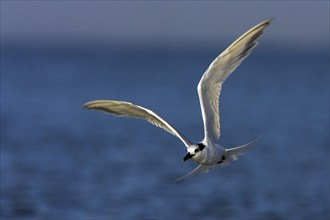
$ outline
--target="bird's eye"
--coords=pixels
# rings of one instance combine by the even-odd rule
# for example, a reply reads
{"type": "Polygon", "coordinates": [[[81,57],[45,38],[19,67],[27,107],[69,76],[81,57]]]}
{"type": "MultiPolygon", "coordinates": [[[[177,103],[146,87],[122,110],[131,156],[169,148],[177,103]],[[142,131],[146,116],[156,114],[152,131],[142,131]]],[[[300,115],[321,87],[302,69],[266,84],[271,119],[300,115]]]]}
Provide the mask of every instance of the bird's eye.
{"type": "Polygon", "coordinates": [[[198,148],[197,149],[196,148],[194,152],[196,153],[200,151],[198,148]]]}

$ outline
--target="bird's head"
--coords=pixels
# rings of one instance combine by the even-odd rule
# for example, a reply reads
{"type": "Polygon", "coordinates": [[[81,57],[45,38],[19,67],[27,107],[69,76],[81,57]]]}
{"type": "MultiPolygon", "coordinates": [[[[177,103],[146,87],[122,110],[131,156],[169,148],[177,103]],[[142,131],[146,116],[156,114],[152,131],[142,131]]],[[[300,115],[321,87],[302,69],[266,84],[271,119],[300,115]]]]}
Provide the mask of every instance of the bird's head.
{"type": "Polygon", "coordinates": [[[199,144],[194,144],[189,146],[187,149],[187,153],[185,157],[184,156],[183,161],[185,161],[189,159],[193,158],[197,156],[197,158],[205,147],[206,146],[202,143],[197,143],[199,144]]]}

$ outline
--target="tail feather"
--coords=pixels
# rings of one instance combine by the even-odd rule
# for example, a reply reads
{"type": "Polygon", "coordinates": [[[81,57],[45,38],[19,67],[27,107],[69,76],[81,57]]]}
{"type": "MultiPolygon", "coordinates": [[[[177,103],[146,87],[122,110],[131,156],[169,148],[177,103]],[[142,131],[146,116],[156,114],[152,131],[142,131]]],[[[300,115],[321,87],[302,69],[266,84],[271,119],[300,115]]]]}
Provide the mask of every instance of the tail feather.
{"type": "Polygon", "coordinates": [[[224,165],[228,165],[231,160],[234,161],[238,159],[238,156],[243,155],[245,151],[251,147],[256,144],[260,141],[261,137],[259,137],[248,143],[237,147],[226,149],[224,156],[229,159],[226,159],[223,164],[224,165]]]}

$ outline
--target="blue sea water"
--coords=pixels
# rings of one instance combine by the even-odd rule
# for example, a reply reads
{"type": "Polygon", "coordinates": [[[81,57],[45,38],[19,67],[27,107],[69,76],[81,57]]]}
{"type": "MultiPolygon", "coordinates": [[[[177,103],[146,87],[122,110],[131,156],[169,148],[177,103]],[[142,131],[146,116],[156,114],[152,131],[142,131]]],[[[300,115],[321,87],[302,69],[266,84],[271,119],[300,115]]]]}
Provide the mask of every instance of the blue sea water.
{"type": "Polygon", "coordinates": [[[96,99],[126,100],[150,108],[172,124],[194,142],[200,141],[203,136],[202,121],[196,88],[202,73],[223,48],[208,49],[195,47],[175,49],[175,47],[130,47],[112,46],[107,47],[51,46],[12,44],[1,47],[1,219],[323,219],[329,218],[329,48],[310,49],[298,48],[287,49],[258,47],[226,82],[220,98],[221,128],[220,144],[226,147],[239,146],[261,135],[261,142],[227,167],[218,169],[178,182],[173,181],[194,169],[194,162],[181,163],[186,150],[180,140],[160,129],[140,120],[117,118],[98,112],[82,110],[82,103],[96,99]]]}

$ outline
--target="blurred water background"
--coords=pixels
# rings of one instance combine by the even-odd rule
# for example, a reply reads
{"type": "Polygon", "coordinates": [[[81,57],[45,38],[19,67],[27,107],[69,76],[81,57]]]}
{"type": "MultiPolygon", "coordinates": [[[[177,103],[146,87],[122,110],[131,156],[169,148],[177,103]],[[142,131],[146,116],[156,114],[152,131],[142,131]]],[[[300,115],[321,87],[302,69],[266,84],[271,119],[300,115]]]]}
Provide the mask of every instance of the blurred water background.
{"type": "Polygon", "coordinates": [[[234,8],[229,2],[211,3],[203,8],[199,2],[187,11],[183,3],[171,2],[169,7],[157,6],[166,2],[147,4],[142,7],[130,7],[131,1],[121,8],[118,2],[99,2],[96,9],[90,1],[79,2],[79,8],[75,2],[7,2],[1,2],[1,196],[1,219],[219,219],[317,219],[329,219],[329,24],[328,7],[316,7],[311,3],[247,3],[245,8],[240,1],[234,8]],[[82,104],[93,99],[109,99],[129,101],[151,109],[168,121],[194,142],[203,139],[203,127],[196,87],[204,71],[215,57],[241,33],[255,23],[272,15],[279,16],[261,39],[260,44],[224,84],[220,101],[222,135],[218,143],[226,147],[238,146],[262,135],[261,142],[227,167],[218,169],[178,182],[173,181],[196,168],[192,161],[181,163],[186,150],[180,140],[160,129],[140,120],[117,118],[101,113],[82,109],[82,104]],[[103,41],[80,39],[85,32],[103,41]],[[113,30],[117,30],[123,38],[111,38],[113,30]],[[106,15],[117,16],[116,19],[105,19],[106,15]],[[222,39],[212,34],[224,35],[231,32],[222,39]],[[218,17],[220,22],[211,23],[218,17]],[[324,8],[328,16],[321,13],[324,8]],[[106,8],[100,4],[110,4],[106,8]]]}
{"type": "Polygon", "coordinates": [[[178,219],[214,219],[220,217],[227,219],[327,219],[329,215],[329,65],[329,51],[325,49],[288,51],[269,47],[258,48],[225,83],[220,101],[222,136],[219,143],[229,147],[243,144],[260,135],[263,139],[257,146],[228,167],[220,169],[179,182],[173,181],[191,170],[196,166],[192,162],[180,163],[185,151],[182,142],[164,131],[139,120],[113,118],[104,114],[84,110],[80,107],[84,102],[95,99],[114,99],[130,101],[152,109],[179,129],[193,141],[200,141],[204,135],[196,87],[203,72],[219,51],[218,49],[143,47],[139,48],[97,47],[70,47],[23,45],[7,45],[1,50],[1,216],[5,218],[80,219],[110,218],[115,219],[147,218],[178,219]]]}

